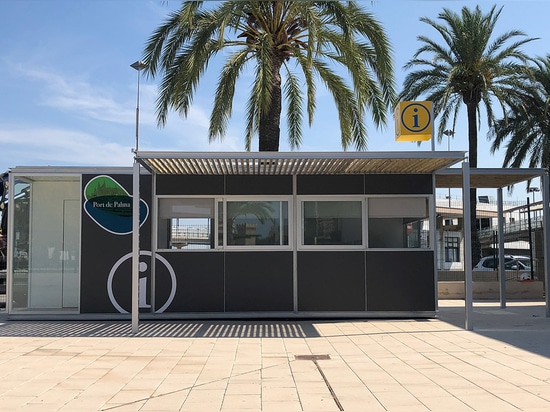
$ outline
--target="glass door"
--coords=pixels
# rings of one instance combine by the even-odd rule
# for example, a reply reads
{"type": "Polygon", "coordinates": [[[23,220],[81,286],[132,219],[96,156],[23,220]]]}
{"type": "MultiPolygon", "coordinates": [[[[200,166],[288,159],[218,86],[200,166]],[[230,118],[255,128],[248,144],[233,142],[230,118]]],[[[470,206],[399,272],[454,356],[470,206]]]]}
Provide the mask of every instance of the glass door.
{"type": "Polygon", "coordinates": [[[14,245],[12,251],[13,255],[12,310],[31,310],[35,312],[72,309],[77,311],[79,303],[80,255],[80,176],[58,176],[46,175],[44,176],[17,176],[16,179],[20,184],[14,197],[15,212],[13,226],[14,245]]]}

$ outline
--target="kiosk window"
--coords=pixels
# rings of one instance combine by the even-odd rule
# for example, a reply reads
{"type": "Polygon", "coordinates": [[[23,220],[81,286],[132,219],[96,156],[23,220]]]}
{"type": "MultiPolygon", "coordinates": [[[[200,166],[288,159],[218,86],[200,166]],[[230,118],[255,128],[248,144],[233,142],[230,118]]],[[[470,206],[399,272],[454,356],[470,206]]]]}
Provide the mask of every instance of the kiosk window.
{"type": "Polygon", "coordinates": [[[429,248],[429,228],[427,227],[428,217],[428,199],[424,197],[388,197],[386,198],[372,198],[368,200],[368,244],[370,248],[429,248]]]}
{"type": "Polygon", "coordinates": [[[362,245],[362,201],[305,201],[302,203],[303,245],[362,245]]]}
{"type": "Polygon", "coordinates": [[[213,240],[214,226],[214,200],[203,198],[160,198],[159,203],[158,249],[209,249],[214,248],[213,240]]]}
{"type": "Polygon", "coordinates": [[[288,232],[288,201],[226,201],[226,220],[227,246],[250,246],[261,245],[266,246],[285,245],[289,245],[288,232]]]}

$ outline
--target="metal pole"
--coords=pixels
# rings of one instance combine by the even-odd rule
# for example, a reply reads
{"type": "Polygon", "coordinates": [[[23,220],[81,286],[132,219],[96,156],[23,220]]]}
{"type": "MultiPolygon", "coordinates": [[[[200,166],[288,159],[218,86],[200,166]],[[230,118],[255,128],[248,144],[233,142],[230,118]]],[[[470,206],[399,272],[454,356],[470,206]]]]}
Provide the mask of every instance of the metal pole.
{"type": "Polygon", "coordinates": [[[292,176],[292,229],[294,237],[294,243],[292,248],[293,260],[293,310],[295,313],[298,312],[298,247],[298,217],[297,184],[297,176],[295,172],[292,176]]]}
{"type": "Polygon", "coordinates": [[[473,330],[473,293],[472,270],[472,254],[471,250],[472,242],[470,219],[471,218],[470,207],[470,173],[469,162],[463,162],[462,167],[463,187],[463,191],[462,195],[463,199],[464,241],[465,245],[464,250],[465,291],[465,329],[469,330],[473,330]]]}
{"type": "Polygon", "coordinates": [[[544,255],[544,279],[543,288],[545,297],[546,313],[546,317],[550,317],[549,287],[550,265],[550,231],[549,227],[550,221],[550,192],[548,194],[550,182],[548,173],[544,173],[542,176],[542,180],[543,224],[544,250],[543,257],[544,255]]]}
{"type": "MultiPolygon", "coordinates": [[[[452,135],[454,138],[455,133],[454,130],[446,130],[442,133],[447,136],[447,151],[450,151],[450,147],[451,147],[450,143],[450,139],[452,135]]],[[[449,186],[448,190],[449,208],[451,208],[451,189],[449,186]]]]}
{"type": "MultiPolygon", "coordinates": [[[[140,224],[139,220],[140,204],[140,191],[139,187],[140,179],[140,165],[134,156],[133,172],[132,231],[132,277],[131,314],[132,332],[135,336],[139,331],[139,269],[140,263],[139,230],[140,224]]],[[[135,136],[135,147],[134,152],[136,156],[139,148],[139,114],[140,92],[140,77],[141,71],[147,67],[142,61],[137,61],[129,65],[136,70],[138,78],[137,87],[136,115],[135,136]]]]}
{"type": "Polygon", "coordinates": [[[141,70],[145,69],[147,66],[143,61],[137,61],[130,65],[130,66],[136,70],[138,78],[137,85],[137,93],[136,114],[135,137],[136,138],[135,147],[135,151],[137,152],[139,148],[139,117],[140,95],[140,80],[141,70]]]}
{"type": "Polygon", "coordinates": [[[527,197],[527,202],[528,224],[528,231],[529,237],[528,235],[529,242],[530,264],[531,265],[530,276],[531,279],[534,279],[534,272],[533,251],[533,247],[532,232],[531,211],[529,197],[527,197]]]}
{"type": "MultiPolygon", "coordinates": [[[[436,226],[437,226],[437,202],[435,198],[436,179],[435,172],[432,176],[432,184],[434,189],[433,194],[430,199],[430,218],[429,216],[430,228],[429,235],[431,240],[430,243],[433,248],[434,279],[434,284],[435,288],[434,292],[435,300],[435,311],[438,312],[439,310],[438,299],[439,301],[438,281],[439,276],[439,258],[440,248],[438,247],[439,239],[437,239],[438,233],[436,226]]],[[[366,300],[366,292],[365,294],[365,302],[366,300]]]]}
{"type": "Polygon", "coordinates": [[[139,331],[139,258],[140,254],[139,245],[139,205],[140,201],[139,184],[140,164],[134,159],[133,170],[133,195],[132,232],[132,308],[131,312],[132,326],[132,334],[136,335],[139,331]]]}
{"type": "Polygon", "coordinates": [[[435,151],[435,142],[434,135],[433,118],[433,103],[432,103],[430,115],[431,117],[432,126],[431,141],[431,150],[434,151],[435,151]]]}
{"type": "Polygon", "coordinates": [[[137,70],[138,81],[137,82],[137,94],[136,113],[136,117],[135,138],[135,148],[136,152],[138,151],[139,141],[139,116],[140,94],[140,70],[137,70]]]}
{"type": "MultiPolygon", "coordinates": [[[[156,258],[157,254],[156,253],[158,246],[158,225],[156,224],[152,226],[151,235],[151,293],[150,297],[151,307],[151,312],[155,314],[156,308],[156,258]]],[[[152,194],[151,215],[153,218],[153,222],[158,222],[158,215],[156,189],[157,176],[155,172],[152,175],[152,194]]]]}
{"type": "MultiPolygon", "coordinates": [[[[448,191],[448,198],[449,208],[450,210],[451,208],[451,189],[449,186],[448,191]]],[[[450,139],[451,133],[447,134],[448,139],[448,146],[447,150],[450,151],[450,139]]],[[[449,210],[449,214],[451,211],[449,210]]]]}
{"type": "Polygon", "coordinates": [[[498,271],[500,283],[500,308],[502,309],[506,308],[506,274],[505,269],[504,246],[504,225],[503,202],[503,193],[502,188],[498,188],[497,192],[498,212],[498,259],[499,263],[498,267],[498,271]]]}

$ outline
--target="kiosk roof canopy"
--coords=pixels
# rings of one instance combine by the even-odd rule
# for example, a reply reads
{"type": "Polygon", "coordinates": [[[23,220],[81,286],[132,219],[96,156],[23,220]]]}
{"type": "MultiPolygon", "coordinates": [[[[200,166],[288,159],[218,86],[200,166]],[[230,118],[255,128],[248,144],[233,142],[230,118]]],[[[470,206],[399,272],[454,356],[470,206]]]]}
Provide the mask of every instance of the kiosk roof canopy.
{"type": "Polygon", "coordinates": [[[209,175],[305,175],[380,174],[420,174],[431,173],[448,168],[464,159],[464,152],[447,152],[288,152],[232,152],[226,153],[204,152],[135,152],[136,160],[152,173],[161,174],[209,175]]]}
{"type": "MultiPolygon", "coordinates": [[[[529,168],[504,168],[500,169],[484,168],[470,168],[470,188],[504,188],[521,182],[540,177],[545,173],[545,169],[529,168]]],[[[436,174],[436,187],[441,188],[463,188],[462,173],[461,169],[453,168],[440,171],[436,174]]]]}

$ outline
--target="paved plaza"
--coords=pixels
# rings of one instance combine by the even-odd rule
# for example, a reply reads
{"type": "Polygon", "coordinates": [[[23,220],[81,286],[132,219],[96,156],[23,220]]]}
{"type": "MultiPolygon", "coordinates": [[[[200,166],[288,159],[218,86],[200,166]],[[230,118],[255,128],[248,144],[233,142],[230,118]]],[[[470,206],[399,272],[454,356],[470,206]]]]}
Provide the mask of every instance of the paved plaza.
{"type": "Polygon", "coordinates": [[[0,406],[3,411],[238,411],[247,410],[284,412],[289,411],[550,411],[550,319],[545,316],[544,302],[509,302],[505,310],[496,303],[474,303],[474,331],[464,331],[464,301],[440,301],[440,312],[437,319],[400,320],[329,320],[141,321],[139,336],[131,336],[131,324],[126,321],[6,321],[5,311],[0,312],[0,406]]]}

